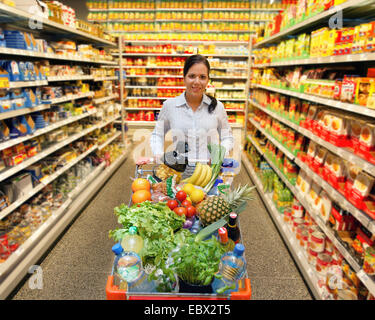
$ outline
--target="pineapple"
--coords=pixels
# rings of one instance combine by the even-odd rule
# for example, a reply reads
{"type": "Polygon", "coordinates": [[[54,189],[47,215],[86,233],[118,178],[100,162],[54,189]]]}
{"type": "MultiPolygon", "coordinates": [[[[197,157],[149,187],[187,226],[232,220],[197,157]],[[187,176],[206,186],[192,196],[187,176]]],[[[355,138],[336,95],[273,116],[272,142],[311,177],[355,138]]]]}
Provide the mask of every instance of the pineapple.
{"type": "Polygon", "coordinates": [[[253,200],[252,191],[255,187],[251,187],[247,185],[237,187],[237,189],[228,191],[227,193],[219,196],[210,196],[198,204],[197,209],[201,223],[204,227],[218,220],[231,212],[244,202],[249,200],[253,200]]]}

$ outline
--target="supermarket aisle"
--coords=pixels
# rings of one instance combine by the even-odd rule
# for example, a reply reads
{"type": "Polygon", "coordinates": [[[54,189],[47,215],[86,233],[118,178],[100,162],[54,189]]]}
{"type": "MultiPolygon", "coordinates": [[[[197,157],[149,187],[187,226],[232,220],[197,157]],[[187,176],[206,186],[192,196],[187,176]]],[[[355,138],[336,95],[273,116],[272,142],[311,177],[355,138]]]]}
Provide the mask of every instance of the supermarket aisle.
{"type": "MultiPolygon", "coordinates": [[[[134,176],[134,163],[131,155],[123,164],[65,233],[60,240],[40,264],[43,271],[43,290],[29,288],[28,279],[21,285],[18,292],[14,293],[12,299],[53,299],[57,300],[64,299],[105,299],[105,288],[107,277],[111,270],[113,256],[111,250],[113,243],[108,237],[108,231],[118,227],[117,221],[112,209],[123,202],[128,203],[130,192],[129,177],[134,176]]],[[[251,280],[254,300],[281,300],[292,299],[303,300],[312,298],[284,244],[265,208],[258,194],[255,199],[241,215],[240,220],[248,265],[248,274],[251,280]]],[[[236,178],[234,184],[247,184],[250,180],[245,167],[236,178]]]]}

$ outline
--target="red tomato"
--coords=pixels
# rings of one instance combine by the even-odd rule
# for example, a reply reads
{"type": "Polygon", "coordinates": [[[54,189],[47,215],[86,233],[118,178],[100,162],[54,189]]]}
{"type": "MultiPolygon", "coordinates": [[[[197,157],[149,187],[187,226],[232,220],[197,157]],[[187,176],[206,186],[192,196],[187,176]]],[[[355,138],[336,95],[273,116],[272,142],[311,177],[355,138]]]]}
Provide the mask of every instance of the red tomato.
{"type": "Polygon", "coordinates": [[[189,218],[193,217],[196,213],[196,208],[193,206],[191,205],[186,208],[187,214],[186,212],[186,217],[189,218]]]}
{"type": "Polygon", "coordinates": [[[176,214],[180,216],[185,215],[186,215],[187,211],[188,210],[184,207],[178,207],[173,210],[176,214]]]}
{"type": "Polygon", "coordinates": [[[192,205],[192,204],[189,200],[185,199],[186,200],[183,200],[181,204],[183,207],[187,207],[192,205]]]}
{"type": "Polygon", "coordinates": [[[167,206],[172,210],[173,210],[178,207],[178,202],[175,200],[168,200],[167,202],[167,206]]]}
{"type": "Polygon", "coordinates": [[[187,196],[186,192],[185,192],[181,190],[182,191],[178,191],[176,195],[176,199],[180,201],[180,202],[184,201],[187,197],[187,196]]]}

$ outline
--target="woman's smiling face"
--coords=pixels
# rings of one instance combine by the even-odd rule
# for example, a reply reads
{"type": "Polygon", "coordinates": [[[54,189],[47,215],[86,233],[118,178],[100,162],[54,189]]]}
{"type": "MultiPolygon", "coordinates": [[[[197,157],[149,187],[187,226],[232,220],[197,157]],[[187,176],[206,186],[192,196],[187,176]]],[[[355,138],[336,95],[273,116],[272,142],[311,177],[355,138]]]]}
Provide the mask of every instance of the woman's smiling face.
{"type": "Polygon", "coordinates": [[[208,70],[207,66],[203,63],[195,63],[189,70],[184,78],[184,83],[186,87],[186,91],[189,96],[196,98],[201,98],[204,93],[209,80],[208,70]]]}

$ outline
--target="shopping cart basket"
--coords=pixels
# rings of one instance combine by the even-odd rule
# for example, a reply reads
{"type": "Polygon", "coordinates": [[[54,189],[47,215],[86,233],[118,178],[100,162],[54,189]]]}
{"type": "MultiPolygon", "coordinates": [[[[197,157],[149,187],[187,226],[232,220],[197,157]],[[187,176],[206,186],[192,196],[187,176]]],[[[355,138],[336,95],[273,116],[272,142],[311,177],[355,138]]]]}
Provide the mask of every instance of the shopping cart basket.
{"type": "MultiPolygon", "coordinates": [[[[136,292],[129,293],[119,288],[119,285],[115,283],[114,268],[113,264],[111,275],[108,277],[106,287],[106,296],[108,300],[251,300],[251,283],[246,270],[245,277],[238,282],[238,291],[220,295],[216,294],[190,293],[179,293],[173,292],[163,293],[159,292],[155,293],[134,293],[136,292]]],[[[134,178],[147,178],[148,175],[155,175],[155,171],[158,165],[151,162],[146,162],[148,163],[136,164],[135,174],[134,178]]],[[[187,167],[182,175],[182,179],[191,175],[195,168],[193,167],[187,167]]],[[[133,205],[130,196],[129,206],[133,205]]],[[[241,229],[238,221],[239,228],[241,229]]]]}

